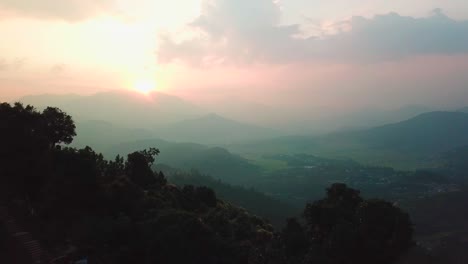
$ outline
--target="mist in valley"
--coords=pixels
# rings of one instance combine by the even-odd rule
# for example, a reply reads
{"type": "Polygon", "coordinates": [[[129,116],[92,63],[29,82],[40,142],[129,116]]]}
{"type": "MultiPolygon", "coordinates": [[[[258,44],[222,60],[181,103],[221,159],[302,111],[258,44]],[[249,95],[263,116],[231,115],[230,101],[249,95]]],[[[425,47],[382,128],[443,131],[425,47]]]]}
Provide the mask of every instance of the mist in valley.
{"type": "Polygon", "coordinates": [[[0,46],[0,263],[269,263],[273,264],[312,263],[343,264],[368,263],[442,263],[453,264],[466,263],[468,184],[468,15],[464,1],[395,1],[391,3],[360,1],[318,3],[314,1],[227,0],[160,1],[48,1],[0,1],[0,32],[7,36],[0,46]]]}

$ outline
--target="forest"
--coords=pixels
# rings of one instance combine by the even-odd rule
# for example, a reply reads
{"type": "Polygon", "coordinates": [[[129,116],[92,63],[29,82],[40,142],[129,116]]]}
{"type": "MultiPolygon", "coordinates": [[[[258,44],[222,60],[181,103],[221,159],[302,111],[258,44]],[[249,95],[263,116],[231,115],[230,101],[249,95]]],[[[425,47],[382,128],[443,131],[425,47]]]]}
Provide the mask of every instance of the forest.
{"type": "Polygon", "coordinates": [[[282,224],[273,226],[269,220],[239,206],[219,198],[213,189],[205,186],[181,185],[181,178],[195,178],[179,174],[172,177],[174,184],[162,172],[151,169],[157,161],[159,151],[156,146],[107,160],[90,147],[79,149],[68,147],[76,135],[76,127],[71,116],[57,108],[49,107],[40,112],[30,105],[2,103],[0,107],[0,120],[1,230],[1,258],[13,263],[68,263],[87,259],[91,263],[338,263],[396,263],[416,251],[421,258],[427,257],[423,249],[419,249],[413,238],[413,225],[409,215],[393,203],[380,199],[364,199],[358,190],[349,187],[343,183],[332,183],[326,190],[325,197],[303,205],[300,215],[292,215],[282,224]]]}
{"type": "Polygon", "coordinates": [[[468,1],[459,0],[398,0],[392,1],[346,0],[311,1],[293,0],[0,0],[0,237],[0,264],[468,264],[468,1]]]}

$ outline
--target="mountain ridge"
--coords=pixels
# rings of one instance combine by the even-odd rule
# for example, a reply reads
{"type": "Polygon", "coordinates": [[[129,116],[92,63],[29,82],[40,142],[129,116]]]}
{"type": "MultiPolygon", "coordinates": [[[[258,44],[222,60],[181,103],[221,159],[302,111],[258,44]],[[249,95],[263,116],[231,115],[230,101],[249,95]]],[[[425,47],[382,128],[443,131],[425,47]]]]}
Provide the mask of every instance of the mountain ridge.
{"type": "Polygon", "coordinates": [[[161,137],[173,141],[185,141],[196,142],[204,144],[219,144],[223,145],[243,141],[250,140],[273,137],[281,135],[281,132],[272,129],[237,121],[223,117],[215,113],[210,113],[194,119],[187,119],[173,124],[159,131],[161,133],[161,137]]]}

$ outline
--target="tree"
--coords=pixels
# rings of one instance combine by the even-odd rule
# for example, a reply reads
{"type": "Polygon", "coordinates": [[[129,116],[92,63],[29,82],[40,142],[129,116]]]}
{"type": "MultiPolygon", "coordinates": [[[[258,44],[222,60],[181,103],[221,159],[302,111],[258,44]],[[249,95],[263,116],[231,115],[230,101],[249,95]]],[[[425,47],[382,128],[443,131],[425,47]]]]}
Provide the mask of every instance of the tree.
{"type": "Polygon", "coordinates": [[[338,223],[354,221],[355,210],[363,200],[360,196],[360,192],[357,190],[349,188],[344,184],[336,183],[327,189],[327,197],[324,199],[316,201],[311,204],[307,204],[304,212],[304,216],[309,228],[310,236],[311,234],[313,240],[322,241],[327,238],[333,229],[338,223]]]}
{"type": "Polygon", "coordinates": [[[282,241],[284,245],[285,254],[288,259],[296,260],[294,262],[299,262],[298,260],[302,259],[307,252],[309,247],[309,241],[303,226],[299,222],[296,218],[289,218],[285,227],[282,231],[281,234],[282,241]]]}
{"type": "Polygon", "coordinates": [[[197,199],[204,203],[206,205],[210,207],[215,207],[217,204],[217,200],[215,192],[211,189],[207,187],[202,186],[196,188],[196,193],[197,199]]]}
{"type": "Polygon", "coordinates": [[[364,263],[391,263],[408,250],[412,244],[412,236],[413,230],[409,215],[397,207],[386,201],[380,200],[367,200],[360,205],[356,212],[356,217],[359,222],[358,230],[360,239],[360,247],[364,263]]]}
{"type": "Polygon", "coordinates": [[[6,190],[5,194],[15,189],[16,195],[23,193],[19,196],[26,196],[30,199],[34,198],[43,181],[49,167],[50,160],[49,159],[50,149],[58,143],[71,143],[75,134],[75,126],[71,117],[60,110],[56,108],[48,108],[41,113],[31,106],[18,103],[11,105],[3,102],[0,106],[0,173],[2,176],[2,184],[6,190]]]}
{"type": "Polygon", "coordinates": [[[61,143],[68,144],[72,143],[74,136],[76,136],[76,127],[71,117],[61,110],[57,108],[51,107],[47,107],[42,113],[42,117],[44,121],[45,128],[45,132],[51,146],[54,146],[61,143]]]}
{"type": "Polygon", "coordinates": [[[368,264],[378,263],[389,264],[395,261],[412,246],[412,225],[408,214],[388,202],[380,200],[365,200],[360,197],[359,191],[349,188],[344,184],[333,184],[327,191],[326,198],[307,205],[304,211],[304,217],[307,223],[308,232],[312,243],[308,261],[312,263],[322,261],[333,264],[351,264],[355,263],[368,264]]]}
{"type": "MultiPolygon", "coordinates": [[[[127,175],[133,182],[142,187],[145,188],[158,183],[158,179],[153,171],[151,167],[155,160],[155,156],[159,155],[159,150],[155,148],[151,148],[148,150],[138,151],[128,155],[126,164],[125,165],[125,170],[127,175]]],[[[160,176],[159,173],[157,176],[160,176]]]]}

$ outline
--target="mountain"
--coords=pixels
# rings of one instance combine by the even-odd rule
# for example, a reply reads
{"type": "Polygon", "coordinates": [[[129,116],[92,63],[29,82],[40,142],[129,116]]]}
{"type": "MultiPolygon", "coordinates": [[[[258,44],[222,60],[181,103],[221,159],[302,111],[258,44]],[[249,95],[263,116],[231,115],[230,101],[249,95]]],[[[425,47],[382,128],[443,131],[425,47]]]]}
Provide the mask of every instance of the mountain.
{"type": "Polygon", "coordinates": [[[450,150],[454,148],[468,144],[468,114],[456,112],[429,112],[405,121],[394,124],[387,125],[349,135],[348,136],[357,141],[366,145],[371,148],[393,149],[395,150],[415,152],[436,153],[450,150]]]}
{"type": "Polygon", "coordinates": [[[161,152],[157,159],[157,164],[165,164],[178,169],[187,170],[195,169],[201,173],[206,174],[232,184],[244,184],[248,183],[251,177],[257,176],[261,173],[260,168],[252,164],[246,159],[231,153],[225,149],[217,147],[213,148],[198,144],[190,143],[174,143],[159,139],[151,139],[149,140],[143,140],[115,145],[104,152],[106,156],[111,157],[117,155],[125,155],[132,152],[153,147],[159,148],[161,152]]]}
{"type": "Polygon", "coordinates": [[[272,129],[257,126],[239,122],[224,118],[216,114],[209,114],[199,118],[181,121],[158,131],[161,137],[168,140],[179,141],[185,141],[196,142],[204,144],[227,144],[244,141],[279,136],[280,133],[272,129]]]}
{"type": "Polygon", "coordinates": [[[319,137],[309,136],[294,136],[254,142],[246,144],[231,145],[229,149],[238,153],[305,153],[336,158],[350,158],[365,164],[390,166],[401,169],[414,169],[419,167],[434,166],[428,159],[439,153],[451,150],[468,144],[468,114],[457,112],[429,112],[401,122],[363,130],[334,133],[319,137]]]}
{"type": "Polygon", "coordinates": [[[329,122],[339,124],[338,130],[353,130],[366,128],[370,128],[383,125],[400,122],[408,119],[413,118],[421,114],[431,111],[429,107],[418,105],[409,105],[393,110],[370,109],[366,109],[359,111],[350,113],[343,116],[335,120],[329,120],[329,122]]]}
{"type": "Polygon", "coordinates": [[[146,129],[135,129],[120,127],[108,122],[95,120],[88,121],[76,122],[76,129],[77,135],[72,145],[72,146],[79,147],[91,146],[100,153],[112,146],[123,142],[141,140],[154,137],[154,132],[146,129]]]}
{"type": "Polygon", "coordinates": [[[177,97],[157,92],[151,94],[147,96],[131,92],[117,91],[98,93],[90,96],[68,95],[44,95],[23,97],[19,101],[41,108],[49,106],[59,107],[64,111],[73,116],[79,126],[84,126],[80,130],[80,138],[89,135],[84,142],[97,142],[93,146],[101,146],[111,141],[109,137],[125,142],[148,138],[163,138],[170,141],[189,142],[195,142],[205,144],[225,144],[234,142],[279,136],[280,133],[271,129],[256,126],[227,119],[215,114],[208,114],[202,109],[177,97]],[[126,128],[132,130],[122,131],[126,128]],[[128,135],[127,139],[123,135],[128,135]]]}
{"type": "Polygon", "coordinates": [[[360,131],[345,133],[338,133],[321,138],[315,141],[316,147],[325,153],[332,155],[336,155],[352,158],[364,163],[369,163],[375,165],[381,165],[392,166],[401,169],[412,169],[424,167],[433,167],[437,166],[432,158],[442,152],[448,151],[468,144],[468,114],[457,112],[429,112],[417,116],[408,120],[396,123],[360,131]]]}
{"type": "Polygon", "coordinates": [[[70,95],[43,95],[22,97],[19,101],[24,103],[33,105],[39,108],[50,106],[58,107],[74,117],[75,121],[101,120],[115,124],[122,127],[153,129],[182,120],[199,116],[206,112],[196,106],[177,97],[158,92],[155,92],[147,96],[133,92],[119,91],[112,91],[110,92],[103,92],[88,96],[70,95]]]}

